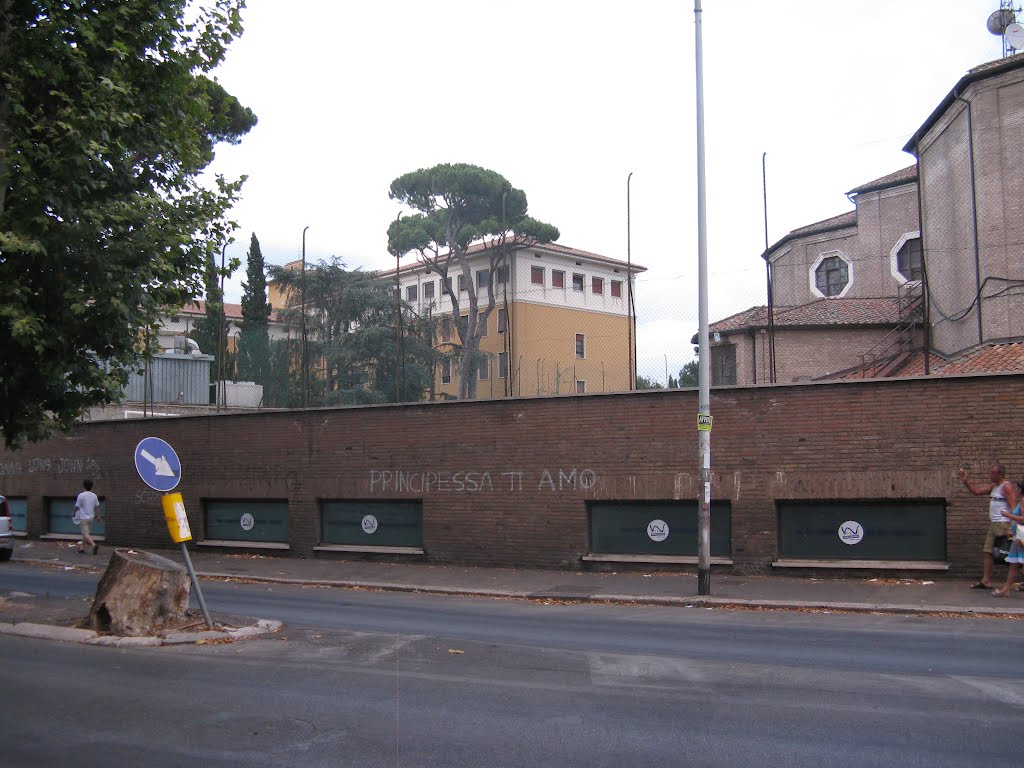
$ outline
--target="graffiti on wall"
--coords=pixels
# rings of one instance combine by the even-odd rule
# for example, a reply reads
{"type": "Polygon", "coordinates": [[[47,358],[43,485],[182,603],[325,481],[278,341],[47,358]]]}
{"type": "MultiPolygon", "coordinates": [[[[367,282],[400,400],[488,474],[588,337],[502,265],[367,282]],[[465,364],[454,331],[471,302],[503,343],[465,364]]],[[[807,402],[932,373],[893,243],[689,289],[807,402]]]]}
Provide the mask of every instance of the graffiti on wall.
{"type": "Polygon", "coordinates": [[[463,471],[431,470],[408,471],[398,470],[371,470],[369,477],[370,493],[406,492],[427,494],[431,493],[518,492],[535,490],[556,492],[563,491],[589,490],[596,485],[597,475],[592,469],[560,468],[556,469],[545,469],[538,473],[531,473],[515,470],[496,472],[467,470],[463,471]]]}
{"type": "Polygon", "coordinates": [[[0,463],[0,476],[17,476],[25,474],[74,474],[92,477],[99,477],[102,473],[100,465],[95,459],[78,457],[36,457],[24,461],[8,461],[0,463]]]}

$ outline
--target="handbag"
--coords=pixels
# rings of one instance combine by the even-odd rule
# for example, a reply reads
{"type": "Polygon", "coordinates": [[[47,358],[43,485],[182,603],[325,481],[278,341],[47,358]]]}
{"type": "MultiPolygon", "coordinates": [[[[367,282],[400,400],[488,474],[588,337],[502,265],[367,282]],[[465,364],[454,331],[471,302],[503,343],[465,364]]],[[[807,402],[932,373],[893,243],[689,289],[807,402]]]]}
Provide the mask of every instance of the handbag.
{"type": "MultiPolygon", "coordinates": [[[[1008,536],[1001,536],[994,539],[992,554],[993,560],[998,563],[1005,562],[1010,550],[1012,542],[1012,538],[1008,536]]],[[[1024,526],[1020,526],[1018,529],[1021,533],[1016,535],[1024,534],[1024,526]]]]}
{"type": "Polygon", "coordinates": [[[1021,544],[1024,545],[1024,525],[1015,523],[1014,527],[1013,538],[1014,539],[1021,544]]]}

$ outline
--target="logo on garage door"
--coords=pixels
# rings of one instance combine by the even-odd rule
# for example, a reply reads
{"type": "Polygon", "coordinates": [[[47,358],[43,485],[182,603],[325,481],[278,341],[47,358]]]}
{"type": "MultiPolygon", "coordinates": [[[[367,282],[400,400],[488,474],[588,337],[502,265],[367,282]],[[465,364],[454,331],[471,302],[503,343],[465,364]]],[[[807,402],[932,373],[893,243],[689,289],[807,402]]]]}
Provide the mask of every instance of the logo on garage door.
{"type": "Polygon", "coordinates": [[[647,534],[652,541],[659,542],[663,541],[669,536],[669,526],[664,520],[656,519],[650,522],[647,527],[647,534]]]}
{"type": "Polygon", "coordinates": [[[845,521],[840,526],[838,530],[838,536],[843,542],[849,545],[854,545],[860,543],[864,536],[864,530],[860,523],[853,521],[845,521]]]}

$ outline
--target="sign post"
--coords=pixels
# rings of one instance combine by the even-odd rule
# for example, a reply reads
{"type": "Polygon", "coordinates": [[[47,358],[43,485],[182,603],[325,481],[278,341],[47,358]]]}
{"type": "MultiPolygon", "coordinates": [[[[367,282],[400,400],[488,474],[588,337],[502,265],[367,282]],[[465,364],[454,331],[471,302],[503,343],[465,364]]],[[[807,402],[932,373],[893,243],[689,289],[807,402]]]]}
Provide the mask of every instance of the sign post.
{"type": "Polygon", "coordinates": [[[191,579],[207,627],[213,629],[213,623],[207,608],[186,544],[192,538],[181,493],[169,493],[179,484],[181,477],[181,464],[173,448],[160,438],[146,437],[136,446],[134,459],[136,468],[142,480],[150,487],[164,494],[161,500],[166,522],[172,541],[181,545],[182,555],[191,579]]]}

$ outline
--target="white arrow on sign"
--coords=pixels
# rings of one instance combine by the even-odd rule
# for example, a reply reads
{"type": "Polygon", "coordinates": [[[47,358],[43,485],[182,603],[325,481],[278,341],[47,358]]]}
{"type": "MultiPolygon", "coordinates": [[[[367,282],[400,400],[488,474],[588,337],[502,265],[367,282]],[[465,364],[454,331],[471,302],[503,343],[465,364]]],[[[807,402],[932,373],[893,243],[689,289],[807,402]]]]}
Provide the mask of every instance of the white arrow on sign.
{"type": "Polygon", "coordinates": [[[156,458],[143,448],[140,453],[142,457],[154,465],[156,474],[158,476],[171,477],[175,476],[174,472],[165,457],[156,458]]]}

